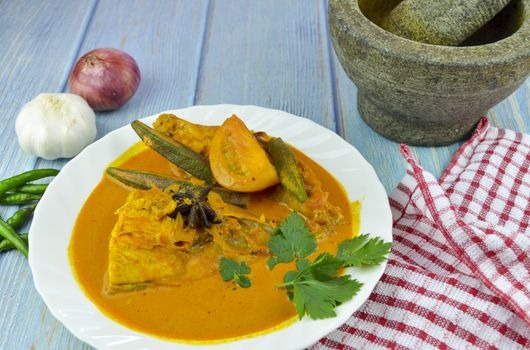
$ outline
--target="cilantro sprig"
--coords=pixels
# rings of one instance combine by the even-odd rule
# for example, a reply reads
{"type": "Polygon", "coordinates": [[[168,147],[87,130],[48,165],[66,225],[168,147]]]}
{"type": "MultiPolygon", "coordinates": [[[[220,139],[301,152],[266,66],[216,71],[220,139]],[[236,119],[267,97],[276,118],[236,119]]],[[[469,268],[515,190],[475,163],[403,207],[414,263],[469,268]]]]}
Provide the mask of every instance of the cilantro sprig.
{"type": "Polygon", "coordinates": [[[338,246],[337,258],[343,261],[346,266],[354,266],[356,267],[368,265],[378,265],[384,261],[391,248],[391,242],[385,242],[378,237],[370,238],[368,234],[363,234],[342,242],[338,246]]]}
{"type": "Polygon", "coordinates": [[[288,271],[284,276],[284,282],[275,287],[285,289],[289,298],[294,304],[300,319],[307,315],[314,319],[322,319],[336,316],[335,307],[349,300],[358,293],[363,284],[347,275],[339,276],[339,272],[343,267],[354,266],[376,265],[384,261],[390,250],[391,243],[386,243],[378,237],[370,238],[366,234],[341,242],[336,256],[329,253],[323,253],[319,255],[312,261],[305,258],[316,251],[316,240],[306,226],[303,220],[298,214],[293,212],[285,221],[280,224],[278,231],[269,241],[269,248],[272,256],[267,263],[271,270],[278,263],[287,263],[296,259],[296,270],[288,271]]]}
{"type": "Polygon", "coordinates": [[[251,270],[249,266],[243,261],[239,263],[236,261],[224,257],[220,257],[220,273],[223,281],[228,282],[234,280],[240,287],[245,288],[249,288],[252,284],[250,279],[244,275],[250,274],[251,270]]]}

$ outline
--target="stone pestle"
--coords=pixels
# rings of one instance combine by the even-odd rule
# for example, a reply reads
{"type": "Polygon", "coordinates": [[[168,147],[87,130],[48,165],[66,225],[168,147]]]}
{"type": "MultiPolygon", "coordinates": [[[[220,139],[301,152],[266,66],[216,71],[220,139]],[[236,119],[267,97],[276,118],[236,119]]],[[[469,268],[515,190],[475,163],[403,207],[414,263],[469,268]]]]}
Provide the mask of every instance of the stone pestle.
{"type": "Polygon", "coordinates": [[[399,4],[383,19],[382,27],[387,30],[405,38],[429,44],[439,45],[456,46],[468,38],[490,20],[508,4],[510,0],[404,0],[399,4]]]}

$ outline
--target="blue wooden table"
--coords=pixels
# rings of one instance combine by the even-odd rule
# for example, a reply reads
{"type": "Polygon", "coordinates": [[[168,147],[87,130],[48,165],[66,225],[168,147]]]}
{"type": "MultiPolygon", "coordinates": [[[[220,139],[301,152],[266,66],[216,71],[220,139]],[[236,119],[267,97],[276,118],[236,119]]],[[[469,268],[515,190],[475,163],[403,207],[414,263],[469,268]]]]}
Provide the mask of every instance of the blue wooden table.
{"type": "MultiPolygon", "coordinates": [[[[327,30],[325,1],[313,0],[266,1],[224,0],[157,0],[153,1],[131,0],[60,0],[52,1],[30,0],[0,0],[0,179],[29,169],[47,167],[61,167],[67,160],[49,162],[24,154],[17,142],[14,127],[15,119],[22,105],[41,92],[66,92],[67,79],[72,66],[80,55],[95,47],[116,47],[126,51],[136,58],[142,73],[142,82],[134,98],[118,111],[97,114],[98,138],[138,118],[166,110],[197,104],[251,104],[283,110],[308,118],[335,131],[357,148],[374,167],[386,189],[391,192],[404,173],[405,163],[399,154],[398,145],[377,135],[362,121],[356,107],[356,88],[344,73],[333,52],[327,30]]],[[[30,271],[26,259],[16,251],[0,254],[0,349],[88,349],[87,345],[76,339],[50,314],[34,288],[30,271]]],[[[524,132],[530,130],[530,82],[526,84],[487,114],[492,124],[524,132]]],[[[413,148],[413,152],[427,169],[439,175],[448,163],[459,145],[437,148],[413,148]]],[[[6,219],[15,209],[1,207],[0,216],[6,219]]]]}

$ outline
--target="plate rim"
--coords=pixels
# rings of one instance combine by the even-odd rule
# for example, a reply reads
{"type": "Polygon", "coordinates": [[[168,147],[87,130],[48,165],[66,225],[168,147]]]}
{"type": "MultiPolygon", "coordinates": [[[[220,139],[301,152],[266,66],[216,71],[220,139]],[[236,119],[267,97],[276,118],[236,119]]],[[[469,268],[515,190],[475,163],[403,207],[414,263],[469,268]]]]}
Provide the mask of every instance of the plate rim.
{"type": "MultiPolygon", "coordinates": [[[[217,104],[219,105],[197,105],[179,109],[168,110],[140,119],[149,123],[161,114],[166,113],[185,115],[188,111],[197,109],[216,110],[229,110],[234,109],[253,110],[267,114],[280,114],[317,128],[321,132],[330,136],[337,142],[354,153],[356,157],[363,162],[362,166],[370,175],[378,195],[384,194],[385,201],[381,205],[381,220],[386,222],[384,226],[388,226],[389,234],[383,234],[385,240],[392,241],[392,216],[387,194],[377,174],[372,166],[355,147],[333,131],[319,124],[308,118],[300,117],[284,111],[251,105],[217,104]]],[[[82,341],[99,349],[101,344],[71,325],[64,313],[53,305],[41,280],[39,262],[36,257],[35,250],[30,250],[28,259],[35,287],[51,314],[75,336],[82,341]]],[[[264,336],[273,335],[291,327],[290,325],[277,331],[238,340],[226,342],[217,342],[213,344],[193,344],[159,338],[127,327],[119,323],[102,312],[98,306],[94,305],[99,313],[112,323],[133,333],[137,333],[148,340],[155,340],[170,344],[171,348],[196,348],[201,346],[212,348],[227,348],[226,345],[242,342],[247,343],[255,340],[259,343],[259,339],[264,336]]],[[[61,173],[68,172],[84,157],[99,145],[121,133],[125,133],[126,129],[131,129],[130,123],[111,131],[87,147],[78,155],[65,164],[57,178],[61,179],[61,173]]],[[[311,345],[334,330],[346,321],[350,316],[336,326],[330,329],[326,326],[326,333],[321,332],[318,336],[310,334],[299,343],[300,347],[306,347],[311,345]]],[[[377,267],[377,276],[374,283],[370,286],[364,299],[350,314],[360,308],[366,301],[385,271],[387,261],[377,267]]],[[[77,287],[90,303],[94,304],[82,289],[74,275],[73,268],[69,264],[65,269],[69,271],[77,287]]],[[[29,243],[34,246],[38,229],[33,223],[29,232],[29,243]]],[[[58,181],[54,180],[50,183],[49,190],[44,195],[41,202],[45,202],[53,191],[58,181]]],[[[38,205],[34,217],[34,223],[38,224],[43,214],[38,205]]],[[[358,272],[363,269],[349,269],[348,272],[354,271],[358,272]]],[[[297,321],[293,324],[303,323],[307,318],[301,322],[297,321]]],[[[100,174],[98,182],[102,179],[100,174]]],[[[326,169],[334,175],[330,169],[326,169]]],[[[89,192],[93,192],[93,186],[89,192]]],[[[326,320],[334,320],[338,317],[326,320]]],[[[311,320],[308,322],[320,322],[311,320]]],[[[184,119],[189,119],[184,115],[184,119]]],[[[83,203],[87,200],[84,198],[83,203]]]]}

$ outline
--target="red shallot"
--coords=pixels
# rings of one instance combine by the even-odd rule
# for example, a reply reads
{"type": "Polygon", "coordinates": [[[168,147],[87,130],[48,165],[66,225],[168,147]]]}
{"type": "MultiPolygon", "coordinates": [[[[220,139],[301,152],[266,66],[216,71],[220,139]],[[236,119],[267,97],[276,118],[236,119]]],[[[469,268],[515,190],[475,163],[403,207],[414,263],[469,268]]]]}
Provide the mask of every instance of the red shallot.
{"type": "Polygon", "coordinates": [[[140,71],[136,62],[130,55],[120,50],[112,48],[98,48],[87,53],[80,58],[75,65],[70,75],[69,82],[69,87],[72,92],[84,98],[95,111],[105,111],[117,109],[127,102],[134,94],[137,89],[141,79],[140,71]]]}

